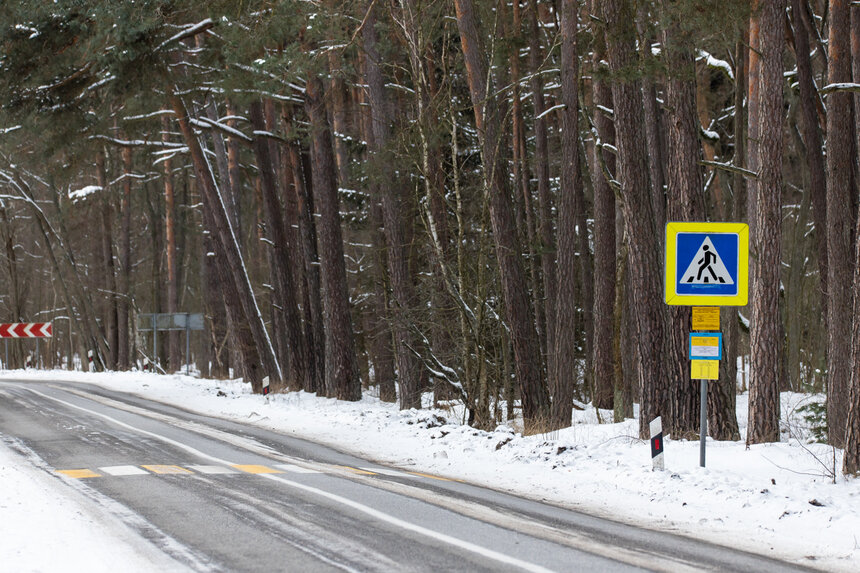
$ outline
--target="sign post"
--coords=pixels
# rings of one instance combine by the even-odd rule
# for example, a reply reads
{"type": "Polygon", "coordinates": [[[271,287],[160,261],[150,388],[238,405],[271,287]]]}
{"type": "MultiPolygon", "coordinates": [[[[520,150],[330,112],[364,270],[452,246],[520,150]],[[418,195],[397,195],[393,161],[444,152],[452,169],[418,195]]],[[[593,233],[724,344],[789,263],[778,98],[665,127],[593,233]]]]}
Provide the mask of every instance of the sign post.
{"type": "Polygon", "coordinates": [[[195,330],[204,330],[204,319],[202,313],[185,313],[166,313],[140,314],[138,320],[138,329],[144,332],[149,331],[153,332],[153,351],[152,356],[154,368],[157,364],[158,331],[185,331],[186,363],[186,374],[190,376],[190,331],[195,330]]]}
{"type": "Polygon", "coordinates": [[[669,222],[666,226],[664,284],[666,304],[693,306],[689,351],[691,379],[700,379],[700,466],[705,468],[706,454],[708,381],[719,379],[719,361],[722,356],[722,337],[720,333],[719,316],[721,306],[745,306],[748,300],[749,254],[749,228],[744,223],[717,223],[669,222]]]}

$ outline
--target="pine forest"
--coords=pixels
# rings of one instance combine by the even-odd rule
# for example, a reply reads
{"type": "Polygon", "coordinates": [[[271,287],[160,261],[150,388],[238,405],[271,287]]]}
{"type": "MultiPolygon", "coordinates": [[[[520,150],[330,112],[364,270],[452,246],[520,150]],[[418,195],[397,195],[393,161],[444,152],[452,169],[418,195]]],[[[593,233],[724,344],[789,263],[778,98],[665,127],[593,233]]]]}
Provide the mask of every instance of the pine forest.
{"type": "Polygon", "coordinates": [[[611,421],[638,416],[641,438],[657,415],[672,437],[698,435],[700,388],[688,361],[691,309],[664,301],[664,256],[667,222],[739,222],[749,224],[749,304],[720,307],[723,359],[707,394],[709,433],[716,440],[739,440],[736,394],[749,392],[748,444],[780,441],[780,391],[820,394],[821,439],[844,452],[844,473],[860,474],[860,77],[860,4],[844,0],[210,0],[14,0],[0,7],[0,317],[5,322],[53,322],[53,337],[34,344],[8,344],[3,367],[88,368],[109,371],[150,368],[170,372],[192,365],[204,378],[242,377],[257,392],[305,391],[349,401],[370,393],[405,409],[455,402],[466,406],[469,425],[487,430],[512,420],[528,435],[570,427],[573,410],[592,403],[611,421]],[[145,318],[157,313],[201,313],[205,327],[186,342],[183,333],[148,331],[145,318]]]}

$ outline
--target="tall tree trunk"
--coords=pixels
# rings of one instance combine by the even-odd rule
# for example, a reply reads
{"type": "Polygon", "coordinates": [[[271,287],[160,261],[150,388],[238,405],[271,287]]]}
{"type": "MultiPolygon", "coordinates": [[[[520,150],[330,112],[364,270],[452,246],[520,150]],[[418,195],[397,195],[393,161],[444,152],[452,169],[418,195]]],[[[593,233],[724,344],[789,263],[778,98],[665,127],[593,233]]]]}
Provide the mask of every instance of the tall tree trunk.
{"type": "MultiPolygon", "coordinates": [[[[818,95],[814,81],[810,57],[809,35],[812,30],[806,2],[802,0],[791,0],[792,11],[794,18],[794,49],[796,58],[801,110],[801,130],[805,144],[807,165],[810,175],[810,192],[813,208],[814,233],[819,273],[819,283],[823,310],[827,308],[828,292],[827,280],[828,276],[826,205],[827,189],[821,129],[817,112],[818,95]]],[[[826,325],[827,313],[823,317],[825,321],[824,332],[828,330],[826,325]]]]}
{"type": "Polygon", "coordinates": [[[130,366],[130,351],[131,347],[130,334],[131,278],[131,186],[133,165],[131,148],[125,148],[121,150],[124,176],[122,182],[122,193],[120,203],[121,221],[119,255],[118,308],[118,332],[117,367],[121,370],[128,370],[130,366]]]}
{"type": "MultiPolygon", "coordinates": [[[[651,183],[651,199],[657,228],[662,229],[666,222],[667,204],[666,176],[664,174],[667,158],[664,149],[664,138],[663,111],[659,104],[656,84],[651,74],[645,74],[642,79],[643,112],[645,116],[645,130],[649,162],[649,171],[651,183]]],[[[642,62],[652,63],[655,58],[652,53],[653,35],[648,19],[653,18],[649,13],[649,3],[642,2],[638,9],[637,27],[639,34],[643,39],[640,43],[640,51],[642,62]]],[[[668,73],[675,72],[669,63],[668,73]]],[[[668,160],[672,160],[670,149],[668,160]]]]}
{"type": "Polygon", "coordinates": [[[208,353],[208,365],[201,364],[201,372],[208,372],[208,376],[214,379],[224,379],[229,376],[230,360],[228,341],[227,317],[222,289],[218,273],[214,241],[210,234],[203,239],[203,252],[204,258],[201,267],[202,274],[203,306],[206,319],[207,346],[211,349],[208,353]]]}
{"type": "MultiPolygon", "coordinates": [[[[737,363],[740,336],[738,324],[738,311],[736,307],[722,307],[721,312],[721,320],[724,342],[725,357],[720,362],[720,378],[726,381],[722,384],[709,384],[708,392],[708,424],[709,434],[716,440],[739,440],[740,436],[736,413],[737,403],[737,363]]],[[[742,169],[745,163],[744,110],[745,83],[746,75],[745,58],[746,48],[743,42],[738,42],[735,52],[735,91],[734,95],[735,113],[733,120],[733,134],[734,150],[733,165],[742,169]]],[[[744,198],[745,178],[739,171],[732,176],[732,193],[728,203],[726,214],[728,220],[741,220],[740,213],[744,198]]]]}
{"type": "MultiPolygon", "coordinates": [[[[543,60],[543,51],[540,44],[541,35],[538,26],[538,0],[530,0],[530,7],[528,16],[529,34],[529,64],[531,75],[530,82],[535,118],[534,123],[535,151],[534,164],[538,187],[539,223],[539,241],[538,252],[543,273],[544,310],[546,335],[547,372],[553,372],[553,362],[559,351],[555,339],[557,330],[556,323],[558,313],[556,305],[559,300],[556,260],[556,239],[553,227],[552,211],[553,211],[550,183],[548,141],[548,132],[543,80],[540,73],[543,60]]],[[[573,308],[576,299],[563,301],[573,308]]],[[[569,370],[567,376],[573,375],[576,370],[569,370]]],[[[570,186],[566,192],[573,192],[574,187],[570,186]]],[[[573,331],[575,336],[577,326],[572,324],[573,331]]],[[[574,122],[574,134],[579,132],[574,122]]],[[[559,230],[564,231],[560,221],[559,230]]],[[[562,165],[568,161],[566,155],[562,165]]],[[[572,226],[571,231],[576,232],[572,226]]],[[[563,72],[569,71],[562,68],[563,72]]],[[[572,219],[567,223],[573,223],[572,219]]],[[[575,182],[570,180],[571,185],[575,182]]]]}
{"type": "Polygon", "coordinates": [[[577,0],[564,0],[561,7],[561,64],[562,102],[564,109],[562,116],[562,183],[559,202],[558,267],[558,287],[556,304],[557,315],[553,323],[556,327],[554,354],[550,364],[553,369],[550,380],[552,396],[551,420],[553,428],[564,428],[571,425],[574,388],[577,382],[578,360],[577,351],[579,290],[578,286],[579,272],[577,257],[577,225],[581,210],[582,181],[579,162],[578,112],[578,94],[579,68],[576,50],[577,18],[577,0]]]}
{"type": "Polygon", "coordinates": [[[332,137],[326,114],[322,82],[319,78],[313,77],[308,79],[305,97],[305,107],[310,123],[311,154],[314,201],[319,220],[319,242],[325,330],[325,388],[327,394],[345,400],[357,400],[361,398],[361,390],[349,304],[349,296],[347,283],[332,137]]]}
{"type": "Polygon", "coordinates": [[[630,70],[637,68],[635,44],[636,37],[635,14],[630,3],[619,0],[606,0],[602,5],[606,28],[607,55],[613,78],[612,88],[623,202],[622,209],[629,247],[628,273],[635,309],[636,334],[640,364],[639,378],[640,398],[640,437],[649,437],[649,423],[658,416],[663,416],[665,424],[669,417],[669,388],[665,377],[664,354],[664,317],[662,285],[660,280],[662,231],[656,227],[656,217],[652,207],[644,131],[641,85],[639,81],[631,78],[630,70]]]}
{"type": "Polygon", "coordinates": [[[116,272],[113,253],[113,234],[112,227],[113,211],[110,198],[110,193],[105,164],[106,159],[104,151],[100,150],[96,159],[100,190],[100,224],[102,268],[106,302],[103,327],[108,349],[106,368],[110,370],[116,370],[118,338],[117,325],[117,291],[116,272]]]}
{"type": "MultiPolygon", "coordinates": [[[[176,218],[175,195],[172,158],[167,156],[162,163],[164,180],[165,214],[165,220],[164,224],[165,238],[167,309],[167,313],[177,313],[179,304],[176,232],[176,218]]],[[[169,332],[168,366],[172,371],[178,367],[179,340],[177,332],[169,332]]],[[[162,137],[165,142],[169,141],[170,124],[167,116],[162,116],[162,137]]]]}
{"type": "MultiPolygon", "coordinates": [[[[271,244],[276,297],[282,308],[274,312],[282,312],[289,355],[281,357],[281,363],[288,359],[288,372],[285,382],[288,387],[298,389],[307,387],[310,368],[308,362],[309,357],[305,346],[295,289],[293,282],[293,264],[289,250],[289,242],[284,223],[284,217],[276,183],[272,156],[268,138],[256,134],[253,145],[260,175],[267,229],[271,244]]],[[[249,118],[253,129],[257,132],[263,132],[267,130],[262,104],[258,99],[250,103],[249,118]]]]}
{"type": "Polygon", "coordinates": [[[186,145],[188,146],[204,205],[212,218],[212,231],[217,238],[218,247],[222,250],[229,266],[229,278],[236,290],[243,314],[260,357],[261,364],[245,364],[246,373],[251,373],[250,380],[255,391],[261,391],[262,378],[268,375],[274,385],[282,380],[283,376],[253,292],[245,264],[235,235],[208,161],[198,140],[190,125],[186,108],[179,96],[171,95],[170,100],[186,145]],[[258,366],[262,366],[262,372],[258,371],[258,366]]]}
{"type": "MultiPolygon", "coordinates": [[[[847,475],[860,476],[860,296],[855,296],[853,302],[853,320],[851,346],[851,377],[848,392],[847,417],[844,443],[843,472],[847,475]]],[[[855,293],[860,292],[860,240],[855,247],[853,289],[855,293]]],[[[860,227],[856,230],[860,237],[860,227]]]]}
{"type": "MultiPolygon", "coordinates": [[[[758,173],[759,169],[760,122],[760,76],[761,72],[760,23],[759,10],[760,0],[751,0],[750,7],[751,14],[750,18],[747,65],[748,74],[747,79],[747,154],[748,158],[747,169],[754,173],[758,173]]],[[[747,180],[747,192],[746,213],[751,237],[755,236],[757,191],[759,184],[757,177],[747,180]]],[[[755,266],[751,265],[749,278],[750,284],[755,283],[755,266]]]]}
{"type": "Polygon", "coordinates": [[[764,145],[758,145],[760,172],[756,191],[755,230],[752,236],[751,260],[756,279],[752,286],[752,311],[750,335],[751,366],[750,377],[748,444],[779,441],[781,349],[779,302],[781,255],[781,216],[783,129],[783,68],[785,0],[774,0],[763,3],[760,13],[760,47],[761,61],[759,117],[759,134],[764,145]]]}
{"type": "MultiPolygon", "coordinates": [[[[592,21],[594,44],[592,53],[593,119],[598,138],[592,151],[591,175],[594,189],[594,344],[593,405],[599,409],[613,409],[615,369],[614,343],[616,286],[616,205],[615,194],[607,178],[615,174],[615,154],[604,150],[603,145],[615,145],[613,122],[602,109],[612,109],[612,95],[608,82],[600,76],[599,71],[605,56],[605,43],[603,27],[592,21]],[[608,174],[603,172],[603,166],[607,168],[608,174]]],[[[591,13],[599,13],[600,0],[592,0],[591,13]]]]}
{"type": "MultiPolygon", "coordinates": [[[[401,409],[421,408],[421,396],[420,371],[418,361],[411,349],[417,348],[412,331],[410,311],[415,305],[415,292],[409,265],[407,237],[405,226],[407,218],[407,194],[402,180],[396,175],[392,177],[380,177],[378,183],[381,198],[383,226],[386,238],[388,271],[393,297],[390,308],[391,326],[394,337],[394,347],[401,409]]],[[[390,124],[394,111],[388,102],[395,100],[385,91],[383,75],[379,66],[380,57],[377,48],[377,36],[375,27],[364,26],[364,49],[368,56],[365,61],[365,70],[370,107],[372,132],[371,163],[377,174],[384,173],[393,162],[388,150],[391,129],[390,124]]],[[[412,32],[415,13],[410,0],[404,0],[402,4],[407,28],[412,32]]],[[[410,44],[413,60],[420,59],[420,44],[414,36],[410,44]]],[[[414,62],[412,68],[417,68],[421,65],[414,62]]]]}
{"type": "MultiPolygon", "coordinates": [[[[837,288],[836,285],[848,285],[852,279],[851,250],[853,225],[851,204],[856,191],[853,178],[853,139],[852,94],[838,91],[829,94],[827,104],[827,191],[826,195],[828,260],[828,329],[827,422],[830,445],[843,447],[847,419],[848,385],[850,378],[850,345],[853,292],[850,288],[837,288]]],[[[850,43],[850,16],[848,0],[830,0],[830,28],[828,46],[829,71],[828,80],[829,84],[849,82],[852,78],[850,43]]]]}
{"type": "MultiPolygon", "coordinates": [[[[325,394],[325,332],[323,315],[319,257],[317,247],[317,237],[313,214],[313,195],[310,168],[298,141],[291,141],[287,147],[287,156],[289,168],[293,174],[293,198],[286,203],[290,204],[294,199],[298,224],[298,238],[304,266],[303,273],[305,278],[304,291],[307,297],[303,302],[306,344],[313,369],[313,378],[306,390],[325,394]]],[[[292,127],[292,120],[289,107],[285,107],[283,120],[288,129],[292,127]]]]}
{"type": "MultiPolygon", "coordinates": [[[[663,2],[665,20],[662,43],[670,76],[666,84],[666,97],[668,136],[667,192],[669,220],[689,222],[704,220],[703,185],[699,164],[700,150],[696,112],[696,71],[692,48],[693,40],[684,34],[671,11],[675,3],[669,0],[663,2]]],[[[699,432],[699,411],[700,393],[699,382],[690,378],[687,346],[691,317],[690,306],[670,306],[667,339],[668,360],[667,367],[671,399],[671,419],[662,423],[674,437],[690,436],[699,432]]]]}
{"type": "Polygon", "coordinates": [[[476,124],[482,147],[482,162],[486,191],[489,195],[489,207],[505,307],[514,351],[515,370],[520,385],[525,432],[535,431],[549,419],[549,400],[544,382],[541,377],[541,364],[540,347],[535,327],[533,310],[521,261],[521,252],[508,187],[508,169],[500,150],[503,135],[502,128],[507,109],[504,99],[494,93],[489,83],[487,58],[471,0],[455,0],[457,19],[476,124]]]}

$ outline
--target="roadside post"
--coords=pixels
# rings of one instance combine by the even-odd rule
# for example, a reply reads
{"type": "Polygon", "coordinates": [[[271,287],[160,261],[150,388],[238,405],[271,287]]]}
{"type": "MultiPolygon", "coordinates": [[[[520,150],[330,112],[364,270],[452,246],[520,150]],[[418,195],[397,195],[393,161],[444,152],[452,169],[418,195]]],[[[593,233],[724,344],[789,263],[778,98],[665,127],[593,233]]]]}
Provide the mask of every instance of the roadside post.
{"type": "Polygon", "coordinates": [[[664,470],[664,457],[663,453],[664,449],[664,445],[662,429],[662,420],[659,416],[649,423],[652,462],[652,470],[664,470]]]}
{"type": "MultiPolygon", "coordinates": [[[[669,305],[692,306],[692,321],[689,342],[689,354],[691,379],[700,381],[700,467],[706,466],[707,408],[708,381],[719,379],[719,362],[722,357],[722,338],[719,321],[720,306],[745,306],[748,300],[749,254],[749,225],[740,223],[670,222],[666,226],[664,278],[665,303],[669,305]]],[[[734,385],[733,379],[726,382],[734,385]]]]}

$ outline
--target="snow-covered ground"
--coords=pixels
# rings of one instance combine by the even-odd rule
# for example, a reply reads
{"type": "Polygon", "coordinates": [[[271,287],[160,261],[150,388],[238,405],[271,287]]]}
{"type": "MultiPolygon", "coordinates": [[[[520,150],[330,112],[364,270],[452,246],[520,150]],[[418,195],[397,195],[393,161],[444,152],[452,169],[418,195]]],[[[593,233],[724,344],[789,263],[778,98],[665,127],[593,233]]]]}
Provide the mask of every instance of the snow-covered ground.
{"type": "MultiPolygon", "coordinates": [[[[354,404],[302,393],[253,396],[248,386],[236,381],[217,381],[139,373],[95,374],[58,371],[15,371],[0,374],[2,379],[57,379],[81,381],[314,440],[394,466],[466,480],[634,524],[679,533],[833,571],[857,571],[860,560],[860,480],[840,476],[841,452],[820,444],[809,444],[789,436],[806,435],[796,408],[810,397],[798,394],[782,394],[782,409],[787,438],[781,443],[746,447],[744,442],[707,442],[707,468],[699,468],[699,441],[665,440],[665,471],[651,471],[650,444],[639,439],[635,420],[601,425],[594,410],[576,411],[574,427],[550,434],[524,437],[503,426],[490,433],[464,426],[460,410],[401,411],[370,396],[354,404]]],[[[121,531],[94,520],[83,503],[58,492],[59,483],[0,448],[0,550],[5,567],[11,554],[14,571],[52,570],[51,564],[82,559],[97,566],[114,552],[127,552],[124,570],[145,570],[140,551],[121,531]],[[49,555],[43,550],[46,534],[55,540],[49,555]],[[10,523],[16,524],[11,539],[4,533],[10,523]]],[[[742,435],[746,428],[747,396],[738,399],[738,414],[742,435]]]]}
{"type": "Polygon", "coordinates": [[[181,567],[142,538],[122,520],[123,512],[130,520],[136,517],[108,499],[94,500],[71,488],[37,467],[39,458],[29,456],[24,445],[16,442],[13,437],[0,435],[0,504],[0,572],[17,572],[86,571],[96,573],[113,573],[117,571],[179,571],[181,567]],[[13,442],[14,451],[9,447],[8,442],[13,442]]]}

